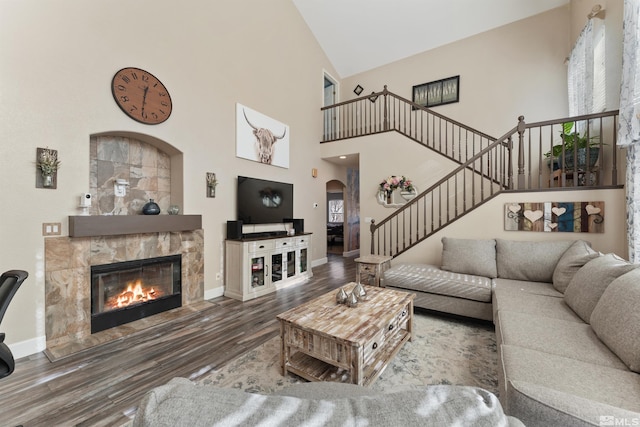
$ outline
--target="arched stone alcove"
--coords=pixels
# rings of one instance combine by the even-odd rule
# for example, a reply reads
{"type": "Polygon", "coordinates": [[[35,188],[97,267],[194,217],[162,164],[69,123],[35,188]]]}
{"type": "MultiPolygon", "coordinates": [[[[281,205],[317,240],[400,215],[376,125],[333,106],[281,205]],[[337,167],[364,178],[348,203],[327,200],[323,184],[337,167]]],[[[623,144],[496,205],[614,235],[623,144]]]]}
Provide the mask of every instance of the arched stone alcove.
{"type": "Polygon", "coordinates": [[[161,207],[161,214],[166,214],[170,205],[178,205],[183,213],[183,153],[168,142],[149,135],[133,132],[111,131],[90,135],[90,191],[95,200],[90,211],[90,215],[138,215],[145,203],[152,199],[161,207]],[[125,196],[115,196],[114,191],[115,179],[125,179],[128,183],[125,196]]]}

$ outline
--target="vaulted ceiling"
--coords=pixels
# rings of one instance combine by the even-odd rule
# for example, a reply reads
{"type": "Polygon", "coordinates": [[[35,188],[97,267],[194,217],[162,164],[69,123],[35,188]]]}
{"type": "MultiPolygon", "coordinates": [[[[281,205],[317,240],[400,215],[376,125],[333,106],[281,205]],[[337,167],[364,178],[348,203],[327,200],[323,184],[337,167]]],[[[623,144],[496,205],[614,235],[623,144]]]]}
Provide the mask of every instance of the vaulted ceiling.
{"type": "Polygon", "coordinates": [[[568,4],[568,0],[357,0],[292,0],[335,68],[341,79],[422,52],[568,4]]]}

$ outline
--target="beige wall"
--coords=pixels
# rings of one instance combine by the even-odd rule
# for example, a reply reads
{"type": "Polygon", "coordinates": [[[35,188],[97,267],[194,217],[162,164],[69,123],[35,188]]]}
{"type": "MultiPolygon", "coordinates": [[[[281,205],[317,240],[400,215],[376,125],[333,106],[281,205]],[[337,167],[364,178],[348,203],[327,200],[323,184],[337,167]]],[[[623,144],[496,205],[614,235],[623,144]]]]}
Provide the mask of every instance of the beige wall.
{"type": "Polygon", "coordinates": [[[568,28],[566,24],[569,14],[568,6],[560,8],[404,59],[368,72],[352,76],[342,81],[342,100],[355,98],[353,90],[359,83],[364,89],[364,94],[381,90],[387,84],[388,90],[408,99],[412,99],[412,86],[460,74],[460,102],[437,107],[433,110],[495,137],[499,137],[517,124],[517,116],[524,115],[527,123],[561,117],[568,112],[565,59],[568,55],[568,28]]]}
{"type": "Polygon", "coordinates": [[[315,263],[325,258],[325,210],[312,208],[314,201],[324,206],[326,179],[344,179],[344,174],[325,169],[322,180],[311,178],[311,167],[319,167],[323,70],[337,75],[290,0],[236,2],[231,0],[178,2],[166,0],[127,1],[123,0],[62,0],[54,2],[1,0],[0,5],[0,91],[1,143],[0,170],[3,206],[0,227],[0,269],[23,269],[31,273],[9,308],[1,328],[18,357],[43,348],[44,334],[43,222],[62,222],[62,235],[67,235],[67,216],[76,214],[79,195],[89,190],[89,143],[91,134],[116,131],[146,134],[169,143],[184,153],[184,214],[202,214],[205,237],[205,295],[221,295],[223,282],[215,279],[224,267],[223,243],[226,219],[235,219],[235,177],[241,175],[295,183],[294,217],[305,218],[305,229],[319,236],[314,242],[311,256],[315,263]],[[235,157],[235,104],[239,102],[290,126],[291,136],[290,169],[273,167],[235,157]],[[174,107],[171,117],[163,124],[151,126],[138,123],[126,117],[113,101],[110,85],[114,73],[127,65],[146,69],[161,79],[171,93],[174,107]],[[35,189],[35,148],[45,146],[58,150],[61,161],[57,190],[35,189]],[[219,181],[216,198],[205,198],[205,172],[215,172],[219,181]]]}

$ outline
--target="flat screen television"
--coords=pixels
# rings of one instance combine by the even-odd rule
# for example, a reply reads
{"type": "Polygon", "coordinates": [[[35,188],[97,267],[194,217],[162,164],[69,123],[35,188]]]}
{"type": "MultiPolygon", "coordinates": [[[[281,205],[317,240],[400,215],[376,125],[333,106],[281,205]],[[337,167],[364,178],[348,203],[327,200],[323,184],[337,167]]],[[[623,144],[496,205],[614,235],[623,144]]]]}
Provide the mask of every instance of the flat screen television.
{"type": "Polygon", "coordinates": [[[237,187],[237,218],[245,224],[259,224],[282,223],[284,218],[293,218],[293,184],[272,181],[242,176],[238,176],[237,187]]]}

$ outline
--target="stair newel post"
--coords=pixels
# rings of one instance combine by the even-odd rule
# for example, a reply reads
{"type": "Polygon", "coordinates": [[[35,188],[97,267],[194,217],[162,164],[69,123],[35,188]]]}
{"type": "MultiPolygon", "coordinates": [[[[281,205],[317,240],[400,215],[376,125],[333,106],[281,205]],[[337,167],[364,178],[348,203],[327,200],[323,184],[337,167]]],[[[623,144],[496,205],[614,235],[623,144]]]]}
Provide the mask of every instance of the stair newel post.
{"type": "Polygon", "coordinates": [[[388,94],[387,86],[385,84],[384,87],[383,92],[384,100],[383,98],[384,104],[384,121],[383,125],[385,131],[389,130],[388,108],[388,98],[387,94],[388,94]]]}
{"type": "Polygon", "coordinates": [[[513,157],[512,153],[513,147],[513,141],[511,135],[507,140],[507,149],[508,153],[507,168],[507,185],[508,189],[513,189],[513,157]]]}
{"type": "Polygon", "coordinates": [[[375,254],[374,249],[375,246],[374,241],[375,232],[376,228],[375,221],[374,219],[371,219],[370,227],[371,237],[371,247],[370,254],[375,254]]]}
{"type": "Polygon", "coordinates": [[[518,151],[518,189],[522,189],[525,188],[525,161],[524,138],[524,134],[526,127],[524,120],[524,116],[519,116],[517,128],[519,142],[518,151]]]}

